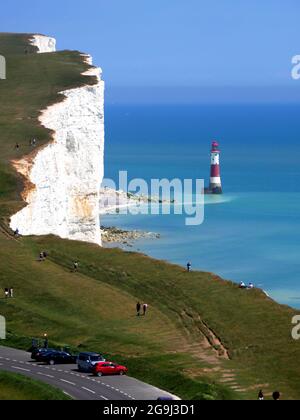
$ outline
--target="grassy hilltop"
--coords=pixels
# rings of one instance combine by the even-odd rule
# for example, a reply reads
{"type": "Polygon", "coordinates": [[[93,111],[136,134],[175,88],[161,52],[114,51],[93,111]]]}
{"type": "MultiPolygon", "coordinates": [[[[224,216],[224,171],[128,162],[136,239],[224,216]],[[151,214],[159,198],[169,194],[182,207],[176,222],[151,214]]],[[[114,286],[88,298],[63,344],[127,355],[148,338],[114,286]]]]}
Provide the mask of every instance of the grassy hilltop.
{"type": "Polygon", "coordinates": [[[291,319],[295,311],[274,302],[259,290],[242,291],[234,284],[204,272],[187,273],[180,267],[151,259],[145,256],[113,249],[102,249],[94,245],[62,240],[55,237],[33,237],[14,239],[8,228],[9,215],[24,205],[21,199],[22,179],[15,173],[9,161],[30,152],[29,140],[35,136],[41,143],[51,140],[51,133],[39,125],[37,119],[40,110],[58,99],[58,92],[91,81],[79,74],[87,68],[78,52],[63,52],[38,55],[33,53],[25,54],[24,50],[28,42],[28,35],[16,35],[2,34],[0,38],[0,54],[5,55],[8,63],[7,80],[0,83],[0,288],[14,286],[16,298],[11,300],[0,299],[0,314],[7,318],[9,333],[7,344],[27,348],[31,337],[41,337],[46,331],[54,345],[69,345],[75,349],[89,349],[99,351],[116,360],[128,364],[131,374],[186,398],[209,399],[255,399],[261,387],[268,395],[278,388],[286,399],[300,398],[300,367],[297,362],[300,357],[300,343],[291,339],[291,319]],[[135,305],[138,300],[149,303],[149,315],[145,318],[135,317],[135,305]],[[51,256],[45,263],[36,262],[40,250],[47,250],[51,256]],[[70,271],[74,259],[80,260],[80,272],[75,274],[70,271]],[[17,142],[22,146],[18,151],[13,148],[17,142]]]}

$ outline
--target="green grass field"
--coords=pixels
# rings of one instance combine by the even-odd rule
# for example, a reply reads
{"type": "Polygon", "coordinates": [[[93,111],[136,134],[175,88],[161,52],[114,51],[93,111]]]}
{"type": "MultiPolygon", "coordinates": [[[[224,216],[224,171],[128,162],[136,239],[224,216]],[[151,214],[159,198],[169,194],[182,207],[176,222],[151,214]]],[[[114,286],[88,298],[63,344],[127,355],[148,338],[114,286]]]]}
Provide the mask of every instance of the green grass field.
{"type": "Polygon", "coordinates": [[[86,67],[81,60],[78,52],[64,52],[44,55],[24,54],[25,36],[0,35],[0,54],[6,53],[9,62],[8,81],[0,81],[0,206],[1,227],[0,232],[0,288],[14,286],[15,299],[0,299],[0,314],[7,318],[9,334],[6,344],[22,348],[30,347],[30,338],[48,334],[53,345],[70,346],[75,350],[93,350],[103,352],[111,359],[128,364],[130,374],[188,399],[255,399],[262,388],[268,396],[278,388],[286,399],[300,398],[300,368],[297,364],[300,354],[300,342],[292,341],[291,334],[293,310],[275,303],[259,290],[246,291],[209,273],[199,272],[187,273],[182,268],[141,255],[113,249],[102,249],[97,246],[49,237],[34,237],[14,239],[7,228],[8,216],[23,205],[19,194],[22,188],[22,181],[14,172],[8,161],[30,152],[29,141],[33,135],[43,142],[48,141],[51,133],[39,126],[37,121],[38,111],[56,100],[58,91],[80,84],[86,79],[79,75],[86,67]],[[135,306],[138,300],[149,304],[148,317],[135,317],[135,306]],[[42,264],[36,260],[40,250],[47,250],[50,258],[42,264]],[[80,260],[80,272],[71,273],[72,262],[76,259],[80,260]],[[14,146],[18,141],[22,149],[15,151],[14,146]]]}
{"type": "Polygon", "coordinates": [[[0,372],[0,400],[20,400],[24,401],[33,400],[71,400],[63,392],[41,382],[30,379],[25,377],[21,375],[4,372],[0,372]]]}

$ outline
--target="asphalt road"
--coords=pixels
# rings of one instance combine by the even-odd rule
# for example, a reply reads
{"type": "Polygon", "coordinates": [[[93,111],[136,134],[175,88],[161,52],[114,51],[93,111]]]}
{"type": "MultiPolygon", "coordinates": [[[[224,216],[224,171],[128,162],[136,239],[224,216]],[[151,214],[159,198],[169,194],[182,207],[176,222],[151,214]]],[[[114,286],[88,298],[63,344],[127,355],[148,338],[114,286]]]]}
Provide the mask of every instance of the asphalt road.
{"type": "Polygon", "coordinates": [[[50,366],[36,362],[31,360],[30,353],[18,350],[0,346],[0,370],[18,373],[44,382],[57,388],[61,389],[64,393],[77,400],[107,400],[111,401],[130,400],[156,400],[160,397],[171,396],[168,393],[152,386],[137,380],[128,376],[111,376],[96,378],[90,374],[78,372],[76,365],[62,365],[50,366]]]}

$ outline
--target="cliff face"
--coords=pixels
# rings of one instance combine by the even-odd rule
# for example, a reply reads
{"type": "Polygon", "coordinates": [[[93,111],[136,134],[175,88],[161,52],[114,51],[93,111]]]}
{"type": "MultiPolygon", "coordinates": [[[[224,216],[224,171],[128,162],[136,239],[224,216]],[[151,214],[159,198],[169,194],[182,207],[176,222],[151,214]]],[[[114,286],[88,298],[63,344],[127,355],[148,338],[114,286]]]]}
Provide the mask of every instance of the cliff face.
{"type": "MultiPolygon", "coordinates": [[[[18,229],[22,235],[43,235],[52,234],[65,238],[95,243],[101,245],[101,236],[99,214],[99,192],[104,173],[104,83],[101,79],[101,69],[92,68],[85,75],[97,76],[98,83],[94,85],[90,85],[62,92],[65,97],[64,101],[50,107],[43,112],[40,118],[41,123],[46,127],[54,131],[53,142],[43,148],[33,157],[26,157],[18,161],[13,162],[18,171],[24,175],[27,180],[27,187],[23,195],[28,205],[18,213],[11,218],[11,229],[18,229]]],[[[85,57],[86,61],[91,62],[91,57],[85,57]]]]}
{"type": "Polygon", "coordinates": [[[32,39],[31,40],[31,44],[37,47],[38,49],[38,53],[44,53],[55,52],[56,50],[56,39],[42,35],[33,35],[32,39]]]}

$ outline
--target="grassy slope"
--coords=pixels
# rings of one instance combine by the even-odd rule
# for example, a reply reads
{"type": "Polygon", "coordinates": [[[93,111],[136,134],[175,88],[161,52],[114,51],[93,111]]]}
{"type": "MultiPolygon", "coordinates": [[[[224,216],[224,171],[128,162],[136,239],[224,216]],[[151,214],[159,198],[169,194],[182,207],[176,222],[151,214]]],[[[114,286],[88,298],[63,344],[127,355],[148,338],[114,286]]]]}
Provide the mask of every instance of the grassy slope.
{"type": "Polygon", "coordinates": [[[0,400],[23,400],[67,400],[71,399],[68,397],[59,390],[52,387],[41,382],[30,379],[20,375],[4,372],[0,372],[0,400]]]}
{"type": "MultiPolygon", "coordinates": [[[[290,338],[292,310],[274,303],[259,291],[242,291],[230,282],[225,282],[208,273],[186,273],[180,268],[136,254],[102,249],[92,245],[60,240],[54,237],[40,238],[23,238],[17,241],[0,232],[0,288],[14,286],[16,298],[8,301],[0,300],[0,313],[6,316],[10,333],[8,343],[26,347],[30,342],[25,337],[41,336],[46,331],[54,343],[63,345],[68,344],[79,349],[91,349],[101,351],[129,365],[132,374],[188,398],[255,398],[257,390],[262,387],[268,392],[280,389],[286,398],[300,398],[299,369],[295,363],[300,355],[300,344],[290,338]],[[204,341],[202,331],[207,334],[203,321],[220,338],[230,353],[231,360],[221,360],[204,341]],[[133,315],[137,299],[150,304],[149,317],[139,319],[133,315]],[[39,264],[35,258],[42,249],[49,250],[50,260],[39,264]],[[70,274],[71,261],[80,259],[80,274],[70,274]]],[[[29,152],[28,142],[33,135],[44,141],[49,140],[49,133],[36,124],[37,111],[56,99],[57,92],[82,82],[82,77],[77,75],[84,69],[77,52],[23,56],[24,37],[0,37],[0,54],[2,44],[10,51],[18,49],[22,54],[9,56],[8,82],[0,81],[0,96],[6,98],[0,105],[0,195],[2,226],[9,214],[21,205],[17,191],[21,189],[20,182],[8,164],[9,159],[29,152]],[[14,149],[14,144],[18,141],[23,145],[18,153],[14,149]]]]}

